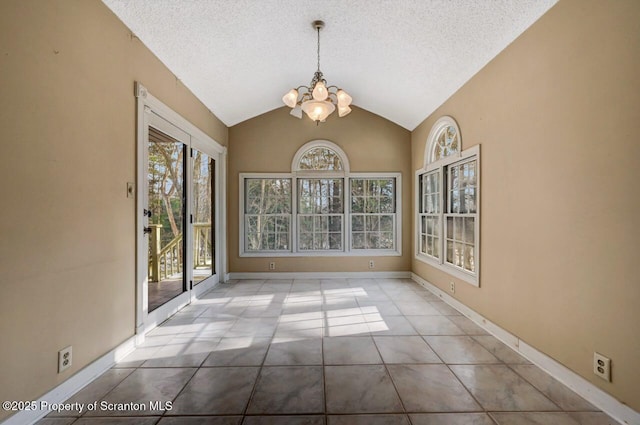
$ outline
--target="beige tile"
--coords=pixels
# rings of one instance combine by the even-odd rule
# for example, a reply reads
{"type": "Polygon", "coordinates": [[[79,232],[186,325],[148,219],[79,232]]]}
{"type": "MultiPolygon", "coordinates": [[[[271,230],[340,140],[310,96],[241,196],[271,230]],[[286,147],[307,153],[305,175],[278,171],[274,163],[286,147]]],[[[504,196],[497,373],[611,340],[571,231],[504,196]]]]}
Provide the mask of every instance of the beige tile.
{"type": "Polygon", "coordinates": [[[436,413],[434,414],[414,414],[410,415],[412,425],[496,425],[487,414],[483,413],[436,413]]]}
{"type": "Polygon", "coordinates": [[[326,399],[327,413],[403,413],[403,408],[393,385],[383,365],[356,365],[354,366],[325,366],[326,392],[326,399]]]}
{"type": "Polygon", "coordinates": [[[499,425],[581,425],[566,413],[544,412],[524,412],[504,413],[489,413],[499,425]]]}
{"type": "Polygon", "coordinates": [[[324,412],[324,388],[322,366],[288,366],[286,367],[263,367],[247,410],[248,414],[311,414],[324,412]]]}
{"type": "Polygon", "coordinates": [[[461,316],[448,316],[448,318],[468,335],[489,335],[489,333],[481,327],[468,318],[464,316],[460,315],[461,316]]]}
{"type": "Polygon", "coordinates": [[[258,366],[262,364],[269,346],[271,339],[262,337],[242,337],[238,338],[222,338],[211,354],[206,359],[202,365],[203,367],[224,366],[258,366]]]}
{"type": "Polygon", "coordinates": [[[481,411],[482,409],[449,369],[444,365],[388,365],[387,367],[405,408],[409,412],[448,412],[481,411]]]}
{"type": "Polygon", "coordinates": [[[561,410],[541,393],[505,365],[453,365],[449,367],[484,408],[489,411],[551,411],[561,410]]]}
{"type": "Polygon", "coordinates": [[[347,336],[343,337],[329,338],[324,338],[323,344],[324,364],[329,365],[360,364],[371,364],[382,363],[382,360],[374,343],[372,338],[368,336],[363,337],[359,336],[354,337],[347,336]]]}
{"type": "Polygon", "coordinates": [[[471,364],[494,363],[501,363],[498,359],[469,336],[425,336],[424,338],[431,347],[445,363],[452,364],[471,364]]]}
{"type": "Polygon", "coordinates": [[[325,425],[324,416],[311,416],[297,415],[295,416],[246,416],[244,419],[243,425],[325,425]]]}
{"type": "Polygon", "coordinates": [[[599,410],[571,390],[535,365],[514,365],[510,367],[564,410],[569,411],[597,411],[599,410]]]}
{"type": "Polygon", "coordinates": [[[271,344],[264,363],[266,365],[322,365],[323,361],[322,342],[321,338],[306,339],[284,338],[274,338],[271,344]]]}
{"type": "Polygon", "coordinates": [[[127,409],[123,410],[103,410],[99,408],[86,414],[88,416],[133,416],[162,414],[165,410],[161,408],[152,408],[149,401],[154,401],[163,403],[174,400],[197,370],[193,368],[161,368],[157,369],[137,369],[128,376],[101,400],[112,405],[127,404],[144,405],[145,407],[138,410],[127,409]]]}
{"type": "Polygon", "coordinates": [[[173,403],[173,408],[165,413],[170,416],[181,415],[208,415],[243,414],[247,405],[250,395],[258,374],[259,368],[255,367],[219,367],[217,368],[203,368],[198,371],[173,403]]]}
{"type": "Polygon", "coordinates": [[[505,363],[510,364],[531,364],[528,360],[519,354],[514,350],[491,335],[479,335],[472,338],[493,354],[499,359],[505,363]]]}
{"type": "Polygon", "coordinates": [[[607,415],[601,412],[567,412],[571,417],[582,425],[620,425],[618,422],[611,418],[607,415]]]}
{"type": "MultiPolygon", "coordinates": [[[[81,405],[86,405],[101,399],[133,372],[135,369],[126,369],[112,368],[77,393],[65,402],[72,404],[78,403],[81,405]]],[[[79,416],[86,411],[68,410],[69,411],[52,412],[47,417],[74,416],[79,416]]]]}
{"type": "Polygon", "coordinates": [[[420,335],[465,335],[465,332],[456,326],[448,317],[440,315],[441,316],[432,316],[426,315],[428,316],[405,316],[420,335]]]}
{"type": "Polygon", "coordinates": [[[331,415],[327,417],[327,425],[410,425],[409,421],[406,415],[399,415],[379,414],[377,415],[331,415]]]}
{"type": "Polygon", "coordinates": [[[439,358],[420,336],[380,336],[374,338],[375,343],[385,363],[443,363],[439,358]]]}
{"type": "Polygon", "coordinates": [[[242,421],[242,416],[211,416],[189,417],[182,416],[178,417],[163,417],[157,425],[240,425],[242,421]]]}

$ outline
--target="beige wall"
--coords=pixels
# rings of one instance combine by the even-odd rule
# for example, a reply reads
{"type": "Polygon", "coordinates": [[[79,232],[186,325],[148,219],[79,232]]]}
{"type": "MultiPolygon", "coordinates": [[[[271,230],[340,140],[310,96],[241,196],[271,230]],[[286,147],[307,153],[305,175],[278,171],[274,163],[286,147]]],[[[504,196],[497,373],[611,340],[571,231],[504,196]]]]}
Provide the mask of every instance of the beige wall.
{"type": "MultiPolygon", "coordinates": [[[[99,0],[4,1],[0,3],[0,177],[1,184],[0,233],[0,400],[28,400],[35,399],[134,334],[135,313],[135,202],[126,197],[126,182],[135,181],[135,112],[134,81],[141,81],[150,92],[222,144],[227,144],[227,128],[200,103],[127,29],[99,0]],[[57,351],[73,344],[74,364],[70,370],[57,375],[57,351]]],[[[8,415],[0,410],[0,418],[8,415]]]]}
{"type": "Polygon", "coordinates": [[[229,128],[228,211],[229,268],[231,272],[267,272],[269,261],[276,261],[276,272],[307,271],[369,271],[368,262],[371,258],[375,260],[375,271],[408,271],[410,267],[410,214],[408,201],[410,196],[411,175],[410,168],[410,132],[377,115],[355,107],[350,115],[344,118],[331,117],[324,123],[317,125],[305,116],[300,120],[289,115],[290,108],[282,107],[229,128]],[[239,258],[238,237],[238,181],[240,172],[290,172],[293,156],[302,145],[314,139],[332,140],[346,152],[352,172],[401,172],[403,184],[402,192],[404,208],[403,213],[403,239],[402,256],[388,257],[315,257],[239,258]]]}
{"type": "Polygon", "coordinates": [[[464,148],[481,143],[482,182],[481,227],[481,289],[476,289],[414,259],[413,271],[446,291],[449,281],[456,281],[456,298],[576,372],[636,410],[640,410],[640,289],[638,273],[640,146],[640,1],[562,0],[412,132],[412,169],[420,169],[427,136],[433,123],[442,115],[452,115],[460,125],[464,148]],[[613,383],[607,383],[591,373],[594,350],[612,358],[613,383]]]}

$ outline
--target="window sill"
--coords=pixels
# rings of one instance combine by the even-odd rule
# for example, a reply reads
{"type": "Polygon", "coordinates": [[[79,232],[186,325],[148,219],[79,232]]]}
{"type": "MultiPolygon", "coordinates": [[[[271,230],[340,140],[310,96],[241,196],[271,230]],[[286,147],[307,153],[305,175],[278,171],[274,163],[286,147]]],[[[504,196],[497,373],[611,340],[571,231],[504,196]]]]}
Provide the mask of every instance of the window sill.
{"type": "Polygon", "coordinates": [[[413,257],[417,260],[428,265],[436,268],[454,277],[472,285],[476,287],[480,287],[479,279],[477,274],[473,275],[470,274],[445,264],[441,264],[435,260],[423,255],[418,254],[413,257]]]}
{"type": "Polygon", "coordinates": [[[374,257],[389,256],[387,257],[396,256],[400,256],[402,255],[401,251],[393,250],[359,250],[350,252],[340,251],[321,251],[299,252],[294,253],[292,252],[278,252],[274,251],[268,252],[241,252],[238,257],[245,258],[291,257],[293,258],[298,257],[361,257],[365,256],[369,257],[376,256],[374,257]]]}

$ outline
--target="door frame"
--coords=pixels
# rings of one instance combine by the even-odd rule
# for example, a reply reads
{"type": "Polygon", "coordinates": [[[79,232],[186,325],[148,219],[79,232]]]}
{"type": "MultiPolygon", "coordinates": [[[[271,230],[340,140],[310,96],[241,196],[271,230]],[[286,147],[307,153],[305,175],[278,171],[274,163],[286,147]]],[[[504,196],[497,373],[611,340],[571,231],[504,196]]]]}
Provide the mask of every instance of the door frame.
{"type": "MultiPolygon", "coordinates": [[[[226,163],[227,149],[156,98],[139,82],[135,82],[135,91],[137,116],[136,129],[136,243],[136,313],[135,324],[136,342],[143,342],[145,333],[152,329],[218,283],[226,281],[227,272],[226,227],[226,163]],[[175,134],[177,140],[186,144],[187,159],[184,174],[186,191],[186,218],[192,213],[192,181],[193,163],[190,153],[192,148],[209,155],[216,163],[214,178],[214,237],[215,249],[214,253],[215,273],[195,286],[191,286],[192,274],[192,266],[184,267],[184,271],[188,290],[151,312],[148,311],[148,270],[147,237],[143,232],[146,221],[143,215],[147,193],[148,129],[150,125],[170,135],[175,134]]],[[[187,219],[184,233],[185,243],[185,264],[190,265],[193,261],[191,225],[187,219]]]]}

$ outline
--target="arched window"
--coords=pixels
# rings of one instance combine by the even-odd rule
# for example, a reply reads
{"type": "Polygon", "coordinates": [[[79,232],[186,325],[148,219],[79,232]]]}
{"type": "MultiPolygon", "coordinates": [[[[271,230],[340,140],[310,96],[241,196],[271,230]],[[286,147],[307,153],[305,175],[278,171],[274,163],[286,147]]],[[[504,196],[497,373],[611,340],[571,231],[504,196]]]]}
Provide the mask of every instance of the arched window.
{"type": "Polygon", "coordinates": [[[436,121],[431,130],[426,144],[424,166],[416,173],[417,213],[416,258],[431,264],[479,287],[479,213],[480,165],[479,144],[462,152],[460,128],[452,117],[446,116],[436,121]]]}
{"type": "Polygon", "coordinates": [[[430,132],[427,143],[427,148],[425,152],[425,164],[429,164],[459,153],[461,149],[461,137],[459,128],[456,122],[452,117],[444,116],[435,123],[430,132]]]}
{"type": "Polygon", "coordinates": [[[400,255],[401,218],[400,180],[400,173],[351,173],[347,154],[336,144],[327,140],[313,140],[298,149],[291,162],[291,173],[241,173],[241,194],[243,213],[241,224],[241,256],[330,255],[400,255]]]}
{"type": "Polygon", "coordinates": [[[337,174],[345,174],[349,172],[349,163],[346,153],[336,144],[327,140],[315,140],[307,143],[300,148],[294,156],[292,163],[292,172],[320,171],[327,172],[334,172],[337,174]]]}

